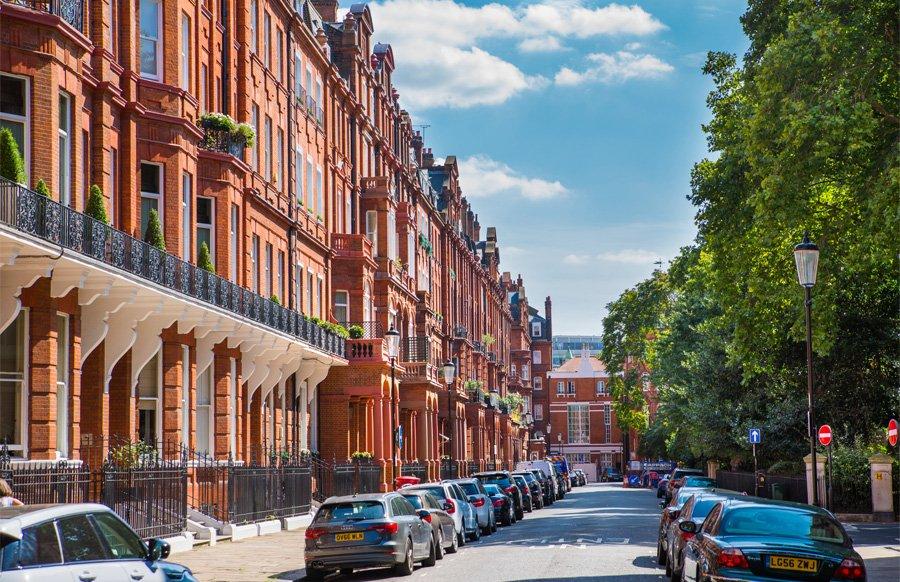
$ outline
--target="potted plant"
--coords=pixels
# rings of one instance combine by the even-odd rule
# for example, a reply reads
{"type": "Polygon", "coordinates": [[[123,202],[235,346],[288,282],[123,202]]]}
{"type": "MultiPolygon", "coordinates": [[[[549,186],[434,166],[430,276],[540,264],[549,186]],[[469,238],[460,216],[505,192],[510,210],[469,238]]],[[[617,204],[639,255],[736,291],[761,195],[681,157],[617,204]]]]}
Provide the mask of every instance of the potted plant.
{"type": "Polygon", "coordinates": [[[482,342],[486,348],[490,347],[496,341],[494,337],[490,334],[485,333],[482,337],[482,342]]]}
{"type": "Polygon", "coordinates": [[[365,333],[364,327],[357,325],[352,325],[347,329],[349,338],[354,339],[362,339],[365,333]]]}
{"type": "Polygon", "coordinates": [[[370,461],[374,458],[373,454],[367,451],[354,451],[351,455],[351,459],[355,462],[366,462],[370,461]]]}
{"type": "Polygon", "coordinates": [[[18,184],[25,185],[26,179],[25,164],[17,142],[11,131],[4,127],[0,129],[0,176],[18,184]]]}

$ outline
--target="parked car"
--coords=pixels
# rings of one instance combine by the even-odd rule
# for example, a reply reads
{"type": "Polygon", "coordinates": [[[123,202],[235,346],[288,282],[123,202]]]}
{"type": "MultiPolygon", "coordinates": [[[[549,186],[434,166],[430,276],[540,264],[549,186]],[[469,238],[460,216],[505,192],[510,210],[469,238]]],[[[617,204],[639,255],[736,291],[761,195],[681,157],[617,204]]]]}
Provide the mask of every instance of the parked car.
{"type": "Polygon", "coordinates": [[[568,482],[564,475],[558,472],[556,476],[557,486],[557,499],[563,499],[565,496],[565,494],[568,490],[567,484],[568,482]]]}
{"type": "Polygon", "coordinates": [[[540,469],[531,469],[531,472],[541,485],[544,505],[552,505],[555,500],[555,496],[553,493],[553,489],[550,478],[540,469]]]}
{"type": "Polygon", "coordinates": [[[477,479],[471,478],[469,479],[460,479],[455,481],[463,490],[468,497],[469,501],[475,510],[477,519],[482,535],[489,535],[497,530],[496,520],[494,509],[489,496],[485,490],[483,484],[477,479]]]}
{"type": "Polygon", "coordinates": [[[543,506],[543,492],[539,483],[530,471],[518,471],[513,473],[514,478],[518,476],[523,478],[527,486],[528,495],[531,502],[532,509],[541,509],[543,506]]]}
{"type": "Polygon", "coordinates": [[[416,561],[426,566],[433,566],[436,561],[436,549],[433,541],[432,524],[426,519],[432,515],[427,510],[416,510],[405,497],[395,492],[332,497],[323,502],[305,533],[305,550],[306,578],[321,579],[330,571],[338,570],[345,575],[360,567],[391,566],[399,576],[412,574],[416,561]]]}
{"type": "Polygon", "coordinates": [[[683,468],[676,468],[671,475],[667,487],[667,492],[666,496],[667,500],[672,497],[674,490],[683,486],[683,481],[686,476],[704,476],[705,472],[699,469],[683,468]]]}
{"type": "Polygon", "coordinates": [[[523,503],[523,510],[530,513],[534,510],[533,500],[530,487],[521,472],[516,474],[512,474],[511,477],[515,485],[519,489],[523,503]]]}
{"type": "Polygon", "coordinates": [[[0,580],[13,582],[24,581],[48,582],[62,580],[91,580],[95,582],[112,582],[134,579],[146,581],[176,581],[193,582],[197,580],[188,568],[165,560],[170,550],[168,543],[158,539],[153,539],[145,543],[128,524],[106,506],[97,504],[42,504],[15,506],[0,508],[0,580]]]}
{"type": "Polygon", "coordinates": [[[443,508],[442,504],[432,493],[422,490],[410,490],[406,489],[398,492],[418,510],[425,510],[430,514],[430,518],[424,518],[427,522],[431,523],[437,559],[442,559],[445,553],[456,553],[458,546],[454,520],[443,508]]]}
{"type": "Polygon", "coordinates": [[[669,525],[679,517],[682,508],[689,498],[694,494],[704,490],[695,488],[680,488],[670,500],[659,502],[662,509],[658,531],[657,557],[660,564],[663,564],[664,557],[668,551],[667,542],[668,544],[667,534],[669,525]]]}
{"type": "Polygon", "coordinates": [[[665,474],[659,481],[657,485],[657,489],[656,498],[663,498],[666,494],[668,483],[670,476],[669,474],[665,474]]]}
{"type": "Polygon", "coordinates": [[[669,525],[666,534],[666,553],[660,563],[666,565],[666,573],[674,581],[682,581],[683,550],[686,543],[694,535],[680,530],[680,524],[686,520],[694,521],[699,527],[714,506],[719,502],[739,494],[735,492],[729,492],[721,490],[711,491],[701,490],[692,494],[685,503],[678,515],[669,525]]]}
{"type": "Polygon", "coordinates": [[[574,471],[578,477],[579,483],[580,486],[584,486],[586,485],[588,481],[587,476],[583,470],[579,469],[575,469],[575,471],[574,471]]]}
{"type": "Polygon", "coordinates": [[[566,457],[562,455],[553,455],[547,458],[554,464],[557,471],[563,478],[564,489],[567,493],[572,488],[569,477],[569,473],[570,469],[568,461],[566,457]]]}
{"type": "Polygon", "coordinates": [[[605,467],[601,474],[601,482],[622,482],[623,478],[622,474],[617,468],[611,467],[605,467]]]}
{"type": "Polygon", "coordinates": [[[513,481],[511,474],[507,471],[493,471],[489,472],[483,472],[472,475],[478,479],[484,484],[497,484],[513,501],[513,507],[516,519],[522,519],[524,516],[524,505],[523,496],[519,488],[513,481]]]}
{"type": "Polygon", "coordinates": [[[552,490],[552,496],[554,500],[562,498],[560,489],[555,464],[545,459],[541,460],[522,461],[516,464],[516,471],[527,470],[532,470],[539,469],[548,477],[552,490]]]}
{"type": "Polygon", "coordinates": [[[866,581],[866,570],[863,560],[853,547],[852,541],[840,523],[826,510],[810,505],[740,496],[721,501],[712,509],[700,528],[694,521],[685,520],[680,525],[681,531],[693,535],[684,548],[683,574],[686,581],[716,579],[813,580],[817,581],[844,580],[866,581]]]}
{"type": "Polygon", "coordinates": [[[686,476],[683,481],[682,487],[718,487],[717,480],[714,478],[703,476],[686,476]]]}
{"type": "Polygon", "coordinates": [[[459,486],[451,482],[431,482],[403,487],[400,491],[415,490],[424,490],[433,494],[442,505],[443,509],[454,519],[458,545],[462,548],[470,537],[477,533],[480,539],[480,533],[474,508],[470,504],[465,494],[459,486]]]}
{"type": "Polygon", "coordinates": [[[483,486],[490,496],[495,513],[501,524],[507,526],[513,525],[517,521],[515,514],[513,500],[507,495],[503,491],[497,484],[487,484],[483,486]]]}

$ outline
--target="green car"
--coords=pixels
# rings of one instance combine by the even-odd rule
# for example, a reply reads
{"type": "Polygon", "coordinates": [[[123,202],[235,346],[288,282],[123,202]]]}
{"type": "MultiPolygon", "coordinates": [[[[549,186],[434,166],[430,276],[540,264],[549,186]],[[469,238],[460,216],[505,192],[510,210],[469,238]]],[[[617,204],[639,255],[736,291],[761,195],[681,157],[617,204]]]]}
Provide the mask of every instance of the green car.
{"type": "Polygon", "coordinates": [[[797,503],[773,501],[752,497],[739,497],[724,500],[712,508],[702,525],[686,520],[678,524],[681,531],[692,536],[684,549],[682,574],[685,581],[768,581],[798,580],[822,582],[836,580],[864,581],[867,577],[863,560],[853,548],[852,541],[842,526],[831,513],[818,507],[797,503]]]}

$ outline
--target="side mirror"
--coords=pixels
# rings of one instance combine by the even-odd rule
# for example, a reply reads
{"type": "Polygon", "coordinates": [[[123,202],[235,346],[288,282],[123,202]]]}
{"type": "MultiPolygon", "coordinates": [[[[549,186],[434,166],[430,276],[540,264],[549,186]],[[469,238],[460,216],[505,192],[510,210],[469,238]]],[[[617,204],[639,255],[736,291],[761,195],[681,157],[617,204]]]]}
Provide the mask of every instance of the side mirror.
{"type": "Polygon", "coordinates": [[[690,520],[685,520],[679,523],[679,528],[682,532],[694,534],[697,532],[697,524],[690,520]]]}
{"type": "Polygon", "coordinates": [[[664,501],[660,501],[658,505],[658,506],[660,509],[664,509],[666,505],[666,502],[664,501]]]}
{"type": "Polygon", "coordinates": [[[419,518],[425,520],[430,521],[431,517],[431,513],[424,509],[421,509],[416,512],[419,518]]]}
{"type": "Polygon", "coordinates": [[[170,553],[170,545],[161,539],[153,538],[148,541],[148,547],[147,560],[153,562],[167,558],[170,553]]]}
{"type": "Polygon", "coordinates": [[[448,501],[445,501],[443,504],[443,509],[446,511],[452,510],[454,507],[452,503],[448,501]]]}
{"type": "Polygon", "coordinates": [[[468,500],[470,503],[474,503],[476,501],[476,497],[474,496],[470,496],[469,495],[468,500]]]}

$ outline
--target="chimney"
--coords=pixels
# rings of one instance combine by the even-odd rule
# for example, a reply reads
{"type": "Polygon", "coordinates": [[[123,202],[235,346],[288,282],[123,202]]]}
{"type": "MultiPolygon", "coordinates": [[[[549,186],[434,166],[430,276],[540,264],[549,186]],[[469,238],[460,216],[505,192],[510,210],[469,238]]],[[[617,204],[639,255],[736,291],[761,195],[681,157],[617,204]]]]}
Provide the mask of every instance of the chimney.
{"type": "Polygon", "coordinates": [[[425,168],[429,168],[433,167],[434,163],[434,157],[431,148],[425,148],[422,158],[422,166],[425,168]]]}
{"type": "Polygon", "coordinates": [[[474,222],[474,233],[473,238],[476,242],[481,240],[480,236],[481,228],[480,223],[478,219],[478,215],[475,213],[474,222]]]}
{"type": "Polygon", "coordinates": [[[423,161],[423,140],[421,134],[421,132],[417,130],[412,137],[411,144],[414,151],[414,156],[416,164],[420,167],[422,167],[423,161]]]}
{"type": "Polygon", "coordinates": [[[552,304],[551,297],[547,296],[545,300],[545,317],[546,321],[547,337],[552,340],[552,304]]]}
{"type": "Polygon", "coordinates": [[[335,22],[337,19],[337,11],[339,3],[338,0],[312,0],[311,2],[313,6],[319,13],[325,22],[335,22]]]}

